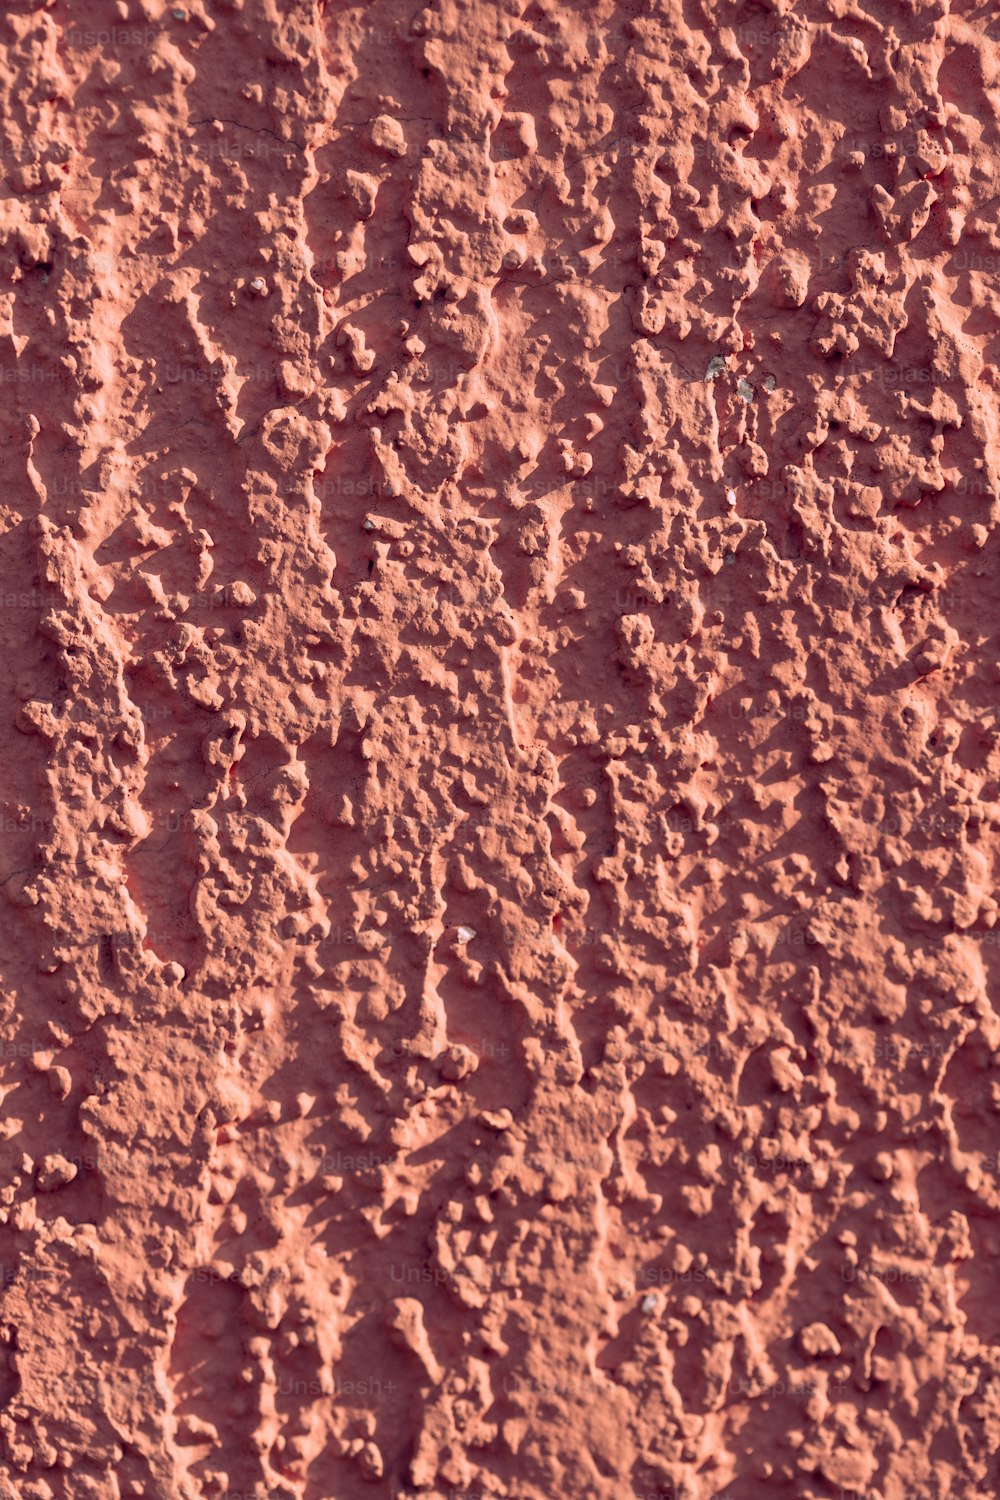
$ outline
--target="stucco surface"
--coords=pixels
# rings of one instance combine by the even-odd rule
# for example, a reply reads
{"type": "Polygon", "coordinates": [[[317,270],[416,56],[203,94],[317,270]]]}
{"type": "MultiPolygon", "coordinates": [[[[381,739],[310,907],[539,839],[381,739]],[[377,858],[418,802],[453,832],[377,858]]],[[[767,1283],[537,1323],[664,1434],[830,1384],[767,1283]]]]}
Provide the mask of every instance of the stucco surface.
{"type": "Polygon", "coordinates": [[[0,844],[0,1492],[9,1500],[714,1500],[978,1500],[1000,1489],[1000,1041],[994,872],[998,810],[998,37],[992,8],[962,3],[453,3],[8,3],[0,20],[0,685],[3,727],[0,844]]]}

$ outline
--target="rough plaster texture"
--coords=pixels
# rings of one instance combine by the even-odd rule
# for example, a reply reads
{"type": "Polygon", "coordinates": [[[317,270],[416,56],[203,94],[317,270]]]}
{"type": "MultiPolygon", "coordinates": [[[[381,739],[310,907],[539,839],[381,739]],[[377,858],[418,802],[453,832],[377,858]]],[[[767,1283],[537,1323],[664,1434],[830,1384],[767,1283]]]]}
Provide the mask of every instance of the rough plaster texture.
{"type": "Polygon", "coordinates": [[[1000,1040],[993,868],[998,813],[997,20],[986,4],[846,0],[406,3],[6,1],[0,21],[0,596],[3,632],[0,1494],[20,1500],[483,1500],[839,1500],[972,1500],[997,1493],[1000,1470],[1000,1040]]]}

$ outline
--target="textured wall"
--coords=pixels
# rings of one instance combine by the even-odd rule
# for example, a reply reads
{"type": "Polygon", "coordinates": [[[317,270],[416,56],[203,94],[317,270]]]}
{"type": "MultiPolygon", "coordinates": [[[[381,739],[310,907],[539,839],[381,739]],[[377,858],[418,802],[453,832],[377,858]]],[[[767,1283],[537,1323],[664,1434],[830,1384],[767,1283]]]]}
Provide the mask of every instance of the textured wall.
{"type": "Polygon", "coordinates": [[[0,225],[0,620],[3,628],[0,1495],[27,1500],[364,1500],[771,1500],[979,1500],[1000,1486],[1000,1072],[993,855],[998,816],[997,644],[998,56],[994,10],[946,0],[578,3],[250,0],[5,0],[0,225]]]}

